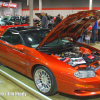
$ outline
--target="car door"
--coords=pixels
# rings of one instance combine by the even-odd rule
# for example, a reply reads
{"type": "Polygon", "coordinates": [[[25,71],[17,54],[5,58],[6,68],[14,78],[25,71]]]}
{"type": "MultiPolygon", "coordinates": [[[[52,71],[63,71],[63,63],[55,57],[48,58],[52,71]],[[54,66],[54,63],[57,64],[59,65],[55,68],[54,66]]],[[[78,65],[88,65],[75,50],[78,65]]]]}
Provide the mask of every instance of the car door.
{"type": "Polygon", "coordinates": [[[20,35],[17,31],[8,29],[2,36],[0,40],[0,56],[1,62],[16,70],[20,71],[20,72],[25,74],[26,72],[26,62],[25,64],[26,54],[24,52],[14,49],[13,46],[19,44],[23,44],[23,43],[22,39],[20,35]]]}

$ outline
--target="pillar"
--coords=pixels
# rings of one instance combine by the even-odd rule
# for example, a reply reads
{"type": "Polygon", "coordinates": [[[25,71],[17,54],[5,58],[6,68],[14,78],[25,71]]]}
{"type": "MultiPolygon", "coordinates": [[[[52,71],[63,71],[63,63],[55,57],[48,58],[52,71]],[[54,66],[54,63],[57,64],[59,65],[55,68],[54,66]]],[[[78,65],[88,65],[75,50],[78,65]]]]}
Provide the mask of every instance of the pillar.
{"type": "Polygon", "coordinates": [[[30,17],[29,15],[30,21],[30,26],[33,26],[33,0],[29,0],[29,7],[30,11],[29,9],[30,17]]]}
{"type": "Polygon", "coordinates": [[[42,0],[39,0],[39,13],[43,12],[42,11],[42,0]]]}
{"type": "MultiPolygon", "coordinates": [[[[10,10],[10,15],[13,15],[13,12],[11,7],[10,10]]],[[[12,0],[10,0],[10,3],[12,3],[12,0]]]]}
{"type": "Polygon", "coordinates": [[[89,0],[89,10],[92,10],[93,8],[93,0],[89,0]]]}

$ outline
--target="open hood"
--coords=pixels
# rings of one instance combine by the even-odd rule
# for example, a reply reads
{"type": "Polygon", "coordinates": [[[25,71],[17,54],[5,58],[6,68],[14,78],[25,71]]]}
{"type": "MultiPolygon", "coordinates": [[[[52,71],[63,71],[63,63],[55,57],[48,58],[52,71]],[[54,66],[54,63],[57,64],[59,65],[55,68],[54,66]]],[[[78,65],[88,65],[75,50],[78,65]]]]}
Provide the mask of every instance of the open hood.
{"type": "MultiPolygon", "coordinates": [[[[36,13],[34,14],[42,20],[42,16],[41,13],[36,13]]],[[[48,20],[54,19],[53,18],[53,16],[49,16],[47,15],[48,20]]],[[[46,12],[46,14],[47,14],[47,13],[46,12]]]]}
{"type": "Polygon", "coordinates": [[[41,13],[35,13],[35,14],[38,18],[42,19],[42,17],[41,13]]]}
{"type": "Polygon", "coordinates": [[[94,10],[90,10],[86,11],[83,11],[70,15],[63,20],[55,27],[54,28],[43,40],[39,45],[38,47],[42,47],[42,46],[47,44],[57,39],[65,37],[69,37],[73,38],[73,41],[76,41],[85,30],[93,23],[99,19],[100,19],[100,11],[94,10]]]}

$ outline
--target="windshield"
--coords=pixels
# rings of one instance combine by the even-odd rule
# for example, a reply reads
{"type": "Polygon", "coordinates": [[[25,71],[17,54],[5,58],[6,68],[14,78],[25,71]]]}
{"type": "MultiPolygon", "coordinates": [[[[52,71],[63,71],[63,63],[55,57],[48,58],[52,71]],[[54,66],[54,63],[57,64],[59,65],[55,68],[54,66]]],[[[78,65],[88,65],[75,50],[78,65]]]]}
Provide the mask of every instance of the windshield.
{"type": "Polygon", "coordinates": [[[49,32],[49,30],[35,30],[33,31],[34,30],[30,31],[24,32],[21,34],[24,40],[26,46],[34,48],[36,48],[47,35],[49,32]]]}
{"type": "Polygon", "coordinates": [[[43,46],[47,47],[52,47],[66,45],[64,44],[71,42],[65,38],[60,38],[51,42],[46,45],[43,46]]]}
{"type": "MultiPolygon", "coordinates": [[[[26,46],[33,48],[39,47],[38,46],[41,42],[47,35],[49,32],[49,30],[35,30],[37,31],[32,31],[24,32],[21,34],[24,40],[26,46]]],[[[51,47],[64,45],[69,42],[71,42],[65,38],[61,38],[59,39],[58,39],[46,45],[43,46],[46,47],[51,47]]]]}

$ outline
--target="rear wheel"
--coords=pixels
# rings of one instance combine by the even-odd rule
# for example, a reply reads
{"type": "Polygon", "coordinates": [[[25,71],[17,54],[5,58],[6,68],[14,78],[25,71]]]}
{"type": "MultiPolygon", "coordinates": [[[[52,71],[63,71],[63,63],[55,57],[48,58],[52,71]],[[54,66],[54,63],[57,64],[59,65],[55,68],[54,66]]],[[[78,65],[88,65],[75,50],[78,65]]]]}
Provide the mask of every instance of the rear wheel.
{"type": "Polygon", "coordinates": [[[57,92],[57,86],[55,78],[51,71],[47,68],[43,66],[37,66],[34,71],[33,73],[34,77],[34,81],[37,88],[40,92],[46,95],[52,95],[57,92]]]}

